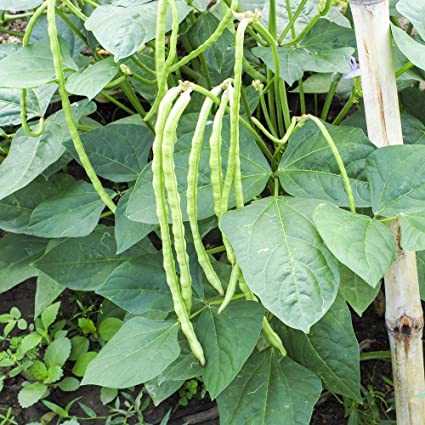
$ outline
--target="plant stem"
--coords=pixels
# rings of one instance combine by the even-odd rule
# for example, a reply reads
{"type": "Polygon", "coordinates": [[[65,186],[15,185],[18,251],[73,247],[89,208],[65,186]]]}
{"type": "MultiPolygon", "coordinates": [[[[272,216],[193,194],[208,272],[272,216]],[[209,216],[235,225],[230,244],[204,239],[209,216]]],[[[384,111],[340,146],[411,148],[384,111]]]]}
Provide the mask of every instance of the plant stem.
{"type": "Polygon", "coordinates": [[[48,0],[47,12],[48,30],[50,45],[53,57],[53,61],[59,92],[61,98],[64,115],[75,149],[79,157],[81,165],[82,165],[100,198],[109,209],[114,213],[116,209],[116,206],[109,195],[103,187],[92,166],[85,150],[79,134],[78,129],[73,117],[71,105],[65,86],[65,77],[63,69],[63,64],[57,32],[56,25],[56,0],[48,0]]]}
{"type": "Polygon", "coordinates": [[[356,102],[357,100],[356,96],[352,93],[349,98],[332,123],[334,125],[339,125],[342,120],[344,119],[351,109],[356,102]]]}
{"type": "Polygon", "coordinates": [[[322,111],[320,118],[324,121],[326,121],[329,113],[330,107],[334,98],[336,90],[340,81],[342,77],[341,73],[337,75],[333,80],[330,87],[329,91],[326,97],[322,111]]]}

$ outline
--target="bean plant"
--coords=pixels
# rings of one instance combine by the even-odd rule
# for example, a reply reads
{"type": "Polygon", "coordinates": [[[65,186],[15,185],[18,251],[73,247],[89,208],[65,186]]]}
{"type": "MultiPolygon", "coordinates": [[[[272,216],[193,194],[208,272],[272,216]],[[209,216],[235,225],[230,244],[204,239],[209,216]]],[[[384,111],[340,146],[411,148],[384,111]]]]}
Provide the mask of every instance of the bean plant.
{"type": "MultiPolygon", "coordinates": [[[[5,292],[31,277],[37,277],[36,315],[55,300],[64,289],[94,292],[119,308],[124,321],[98,354],[89,359],[81,384],[101,386],[106,392],[142,385],[157,406],[188,383],[200,381],[211,399],[217,402],[221,424],[309,425],[314,406],[324,390],[344,399],[347,415],[354,417],[362,397],[359,345],[353,329],[351,314],[362,315],[380,291],[382,279],[402,252],[417,252],[420,290],[424,297],[425,203],[425,143],[424,84],[425,0],[391,2],[391,50],[387,73],[396,79],[404,144],[377,148],[371,133],[371,116],[365,117],[362,83],[368,63],[359,63],[350,3],[331,0],[56,0],[0,0],[3,31],[19,41],[0,44],[0,230],[0,292],[5,292]],[[7,25],[18,18],[26,20],[22,32],[7,25]]],[[[415,330],[422,332],[422,313],[419,308],[415,330]]],[[[81,321],[80,329],[90,335],[91,324],[81,321]]],[[[380,70],[366,70],[378,78],[380,70]]]]}

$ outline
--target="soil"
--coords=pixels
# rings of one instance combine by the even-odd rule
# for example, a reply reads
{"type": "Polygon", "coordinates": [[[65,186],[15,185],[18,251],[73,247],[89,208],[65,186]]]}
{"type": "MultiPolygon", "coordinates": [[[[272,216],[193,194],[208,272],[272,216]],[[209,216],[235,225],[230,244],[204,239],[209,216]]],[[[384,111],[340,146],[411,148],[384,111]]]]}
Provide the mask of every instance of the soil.
{"type": "MultiPolygon", "coordinates": [[[[217,406],[207,398],[201,400],[193,399],[186,408],[179,406],[179,396],[176,394],[157,407],[150,405],[144,412],[145,421],[152,424],[159,424],[164,415],[170,410],[172,411],[170,425],[196,424],[203,425],[219,425],[217,406]]],[[[361,319],[356,314],[352,313],[353,324],[358,340],[363,351],[384,351],[389,349],[383,314],[383,296],[378,296],[377,301],[366,311],[361,319]]],[[[17,394],[22,384],[23,379],[19,377],[8,381],[0,399],[0,412],[4,412],[5,408],[11,407],[16,421],[19,425],[24,425],[32,421],[38,421],[49,411],[41,402],[27,409],[20,408],[17,399],[17,394]]],[[[369,385],[375,393],[379,391],[389,404],[393,398],[391,385],[387,383],[391,378],[391,363],[387,360],[374,360],[361,362],[362,384],[366,389],[369,385]]],[[[35,279],[30,279],[0,296],[0,314],[7,312],[13,306],[18,307],[25,318],[31,320],[33,316],[35,287],[35,279]]],[[[313,414],[311,425],[347,425],[347,420],[344,416],[344,407],[340,399],[325,391],[317,404],[313,414]]],[[[84,386],[74,393],[64,393],[59,390],[52,391],[48,400],[62,406],[77,397],[81,397],[80,401],[95,411],[98,416],[103,418],[108,415],[109,409],[101,404],[99,397],[99,387],[84,386]]],[[[377,407],[381,413],[381,419],[394,419],[393,412],[387,413],[388,407],[376,397],[377,407]]],[[[88,417],[77,404],[70,412],[81,417],[88,417]]],[[[105,423],[105,419],[80,421],[82,423],[101,425],[105,423]]],[[[128,424],[138,424],[137,419],[131,418],[128,424]]],[[[71,299],[66,294],[62,298],[63,303],[71,299]]],[[[141,388],[135,388],[133,394],[138,394],[141,388]]]]}

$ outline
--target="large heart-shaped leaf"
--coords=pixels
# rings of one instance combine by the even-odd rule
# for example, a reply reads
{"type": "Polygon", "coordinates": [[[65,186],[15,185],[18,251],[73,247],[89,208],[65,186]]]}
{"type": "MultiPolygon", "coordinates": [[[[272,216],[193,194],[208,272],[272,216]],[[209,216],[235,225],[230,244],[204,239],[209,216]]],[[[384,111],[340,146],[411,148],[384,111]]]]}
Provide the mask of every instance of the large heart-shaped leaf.
{"type": "MultiPolygon", "coordinates": [[[[133,54],[143,45],[155,38],[156,24],[156,18],[158,5],[158,1],[151,1],[141,4],[125,7],[110,5],[103,5],[96,8],[85,23],[85,27],[93,33],[102,46],[113,54],[114,54],[116,62],[133,54]]],[[[178,10],[179,21],[183,20],[191,10],[184,1],[180,0],[175,2],[178,10]]],[[[166,29],[167,31],[171,29],[171,14],[169,10],[166,29]]]]}
{"type": "Polygon", "coordinates": [[[310,421],[313,408],[321,393],[321,386],[320,379],[310,371],[287,357],[283,358],[275,349],[268,349],[261,352],[255,352],[244,366],[234,381],[218,398],[218,403],[221,425],[240,425],[244,424],[267,425],[307,425],[310,421]]]}
{"type": "Polygon", "coordinates": [[[333,303],[337,294],[339,279],[338,264],[321,239],[312,222],[312,213],[319,201],[296,198],[282,197],[270,197],[253,203],[247,207],[226,213],[221,222],[221,227],[232,245],[238,262],[248,285],[259,298],[267,309],[289,326],[307,332],[313,324],[320,320],[333,303]]]}
{"type": "Polygon", "coordinates": [[[36,7],[42,4],[43,0],[0,0],[0,10],[14,10],[18,11],[31,9],[36,7]]]}
{"type": "Polygon", "coordinates": [[[349,212],[329,204],[321,204],[314,210],[314,221],[320,234],[327,246],[336,258],[366,281],[370,286],[375,287],[391,265],[395,255],[395,241],[391,230],[384,224],[367,216],[349,212]]]}
{"type": "Polygon", "coordinates": [[[135,314],[142,314],[151,310],[160,310],[168,312],[173,311],[173,305],[170,291],[166,282],[166,277],[163,268],[162,259],[162,255],[144,255],[128,261],[117,267],[108,277],[105,282],[96,292],[130,313],[135,314]]]}
{"type": "Polygon", "coordinates": [[[303,365],[318,375],[323,381],[325,386],[329,391],[349,397],[361,403],[360,388],[360,349],[352,325],[350,312],[342,297],[338,296],[334,304],[322,319],[312,327],[308,334],[283,326],[279,330],[285,342],[285,346],[291,358],[303,365]]]}
{"type": "Polygon", "coordinates": [[[118,71],[118,67],[111,56],[106,59],[89,66],[81,72],[71,74],[68,78],[66,84],[66,90],[70,93],[81,96],[85,96],[91,100],[111,81],[118,71]]]}
{"type": "MultiPolygon", "coordinates": [[[[251,199],[263,191],[271,172],[269,165],[246,128],[240,127],[240,154],[242,181],[245,201],[251,199]]],[[[152,184],[152,174],[150,163],[139,176],[129,200],[127,210],[127,216],[134,221],[157,224],[156,205],[152,184]]],[[[191,142],[197,118],[197,114],[190,114],[182,118],[178,133],[178,142],[175,147],[175,153],[174,160],[176,165],[175,169],[181,201],[183,219],[187,221],[186,204],[187,174],[189,155],[191,147],[191,142]]],[[[211,123],[206,129],[199,168],[206,171],[199,173],[198,186],[198,219],[200,220],[214,215],[214,209],[212,189],[209,172],[209,137],[211,133],[211,123]]],[[[227,166],[227,158],[229,150],[230,132],[230,124],[227,116],[223,123],[223,145],[222,149],[223,161],[223,173],[227,166]]],[[[233,190],[229,202],[230,207],[235,205],[233,190]]]]}
{"type": "MultiPolygon", "coordinates": [[[[89,132],[82,134],[81,138],[90,160],[97,174],[105,178],[115,182],[127,182],[136,180],[139,174],[147,163],[153,140],[153,134],[147,127],[134,124],[117,124],[119,123],[95,129],[89,132]]],[[[70,150],[75,160],[80,161],[71,140],[64,144],[70,150]]]]}
{"type": "Polygon", "coordinates": [[[42,255],[47,245],[48,240],[22,235],[9,234],[0,239],[0,293],[7,291],[28,278],[37,275],[38,271],[32,266],[32,262],[42,255]]]}
{"type": "MultiPolygon", "coordinates": [[[[92,232],[98,223],[100,215],[105,206],[92,184],[87,183],[83,181],[71,181],[62,191],[39,204],[32,212],[29,225],[29,231],[36,236],[48,238],[77,237],[81,237],[86,236],[92,232]]],[[[112,198],[115,194],[112,190],[106,189],[107,192],[112,198]]]]}
{"type": "Polygon", "coordinates": [[[47,181],[42,176],[36,179],[28,185],[16,192],[0,201],[0,229],[10,232],[17,233],[33,234],[29,229],[29,225],[32,212],[37,206],[50,197],[58,194],[74,180],[69,175],[61,174],[57,174],[47,181]]]}
{"type": "MultiPolygon", "coordinates": [[[[31,88],[40,86],[47,83],[53,82],[56,78],[55,73],[50,45],[48,40],[43,40],[21,48],[0,60],[0,87],[7,88],[31,88]]],[[[68,48],[65,42],[60,39],[60,47],[63,58],[63,62],[64,70],[77,70],[78,68],[72,59],[68,48]]]]}
{"type": "Polygon", "coordinates": [[[89,365],[83,380],[82,385],[92,384],[112,388],[126,388],[143,383],[155,377],[174,361],[180,355],[180,347],[178,343],[179,324],[174,321],[156,321],[141,317],[135,317],[126,322],[105,346],[98,355],[89,365]]]}
{"type": "Polygon", "coordinates": [[[50,250],[39,260],[35,264],[36,267],[62,285],[71,289],[86,291],[95,290],[101,286],[113,270],[122,263],[132,258],[145,254],[149,252],[149,247],[141,245],[132,248],[121,255],[116,255],[116,246],[112,228],[102,226],[98,226],[93,233],[86,237],[65,239],[58,242],[56,246],[50,250]]]}
{"type": "Polygon", "coordinates": [[[402,212],[406,212],[411,209],[421,209],[425,208],[425,165],[423,159],[425,156],[425,146],[421,145],[401,145],[397,146],[388,146],[378,149],[368,158],[366,170],[370,186],[372,205],[373,212],[377,215],[382,215],[387,217],[396,215],[402,212]]]}
{"type": "MultiPolygon", "coordinates": [[[[341,206],[349,206],[343,180],[338,165],[325,138],[312,121],[308,121],[304,126],[297,130],[290,140],[287,148],[279,165],[278,173],[281,184],[288,193],[295,196],[328,200],[341,206]]],[[[357,206],[370,206],[370,193],[364,169],[366,165],[366,159],[376,148],[359,128],[341,127],[325,124],[338,149],[347,171],[357,206]]]]}
{"type": "MultiPolygon", "coordinates": [[[[46,121],[46,127],[44,132],[39,137],[31,137],[22,129],[18,130],[12,141],[8,155],[4,161],[0,164],[0,199],[3,199],[29,184],[48,167],[59,159],[66,150],[62,143],[70,137],[68,129],[64,117],[63,111],[59,111],[51,116],[46,121]]],[[[76,122],[82,117],[90,114],[95,111],[95,104],[87,101],[74,103],[73,108],[73,112],[76,122]]]]}
{"type": "Polygon", "coordinates": [[[202,375],[207,390],[213,400],[232,382],[254,349],[261,331],[264,311],[260,304],[253,301],[238,301],[230,304],[222,313],[218,315],[216,306],[205,310],[199,318],[196,324],[197,334],[205,352],[207,362],[202,375]]]}

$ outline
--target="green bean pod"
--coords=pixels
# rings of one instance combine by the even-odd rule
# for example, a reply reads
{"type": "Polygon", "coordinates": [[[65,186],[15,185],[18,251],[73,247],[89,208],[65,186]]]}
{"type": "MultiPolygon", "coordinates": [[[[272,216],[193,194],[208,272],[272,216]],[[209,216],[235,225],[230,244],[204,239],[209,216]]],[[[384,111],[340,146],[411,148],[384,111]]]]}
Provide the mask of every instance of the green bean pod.
{"type": "Polygon", "coordinates": [[[222,188],[223,180],[221,151],[222,145],[222,123],[229,101],[229,91],[226,89],[223,93],[221,102],[214,118],[211,135],[209,140],[210,148],[210,156],[209,160],[210,170],[210,175],[212,187],[214,203],[214,210],[217,217],[221,218],[221,208],[222,188]]]}
{"type": "MultiPolygon", "coordinates": [[[[220,295],[224,295],[224,291],[220,280],[212,265],[208,255],[203,244],[199,229],[197,216],[198,192],[198,180],[199,164],[204,140],[205,130],[210,112],[214,103],[212,99],[206,98],[202,106],[192,140],[192,145],[189,157],[189,161],[187,181],[187,212],[195,248],[199,263],[203,270],[207,280],[211,285],[220,295]]],[[[222,87],[217,87],[211,90],[212,94],[218,96],[222,87]]]]}
{"type": "Polygon", "coordinates": [[[157,111],[161,100],[167,89],[167,80],[171,72],[171,66],[176,56],[177,50],[177,43],[179,26],[178,15],[178,10],[175,3],[175,0],[160,0],[158,6],[155,48],[155,63],[158,91],[154,103],[144,119],[145,122],[149,121],[157,111]],[[167,58],[165,60],[165,37],[166,29],[167,7],[167,3],[170,4],[172,15],[172,25],[171,34],[169,40],[169,50],[167,58]]]}
{"type": "Polygon", "coordinates": [[[156,200],[156,212],[159,220],[163,255],[163,264],[166,274],[166,278],[173,300],[174,309],[180,323],[182,331],[186,338],[193,353],[202,365],[206,364],[202,347],[197,338],[184,303],[180,290],[173,254],[171,239],[168,221],[168,210],[165,196],[164,179],[162,168],[162,145],[164,128],[173,103],[181,91],[181,87],[176,87],[169,90],[165,95],[160,106],[155,128],[156,135],[153,146],[153,159],[152,163],[153,183],[153,187],[156,200]]]}
{"type": "Polygon", "coordinates": [[[47,0],[47,11],[48,33],[53,58],[53,62],[59,94],[61,99],[63,112],[68,129],[76,151],[80,160],[80,162],[84,169],[99,197],[110,210],[115,214],[116,206],[110,196],[103,187],[101,182],[92,166],[89,158],[85,150],[78,131],[72,112],[71,105],[65,85],[65,76],[63,68],[63,62],[57,33],[56,22],[56,14],[55,10],[56,4],[56,0],[47,0]]]}
{"type": "Polygon", "coordinates": [[[182,213],[175,170],[174,155],[174,146],[177,140],[177,125],[186,107],[189,103],[191,99],[191,89],[187,89],[182,93],[170,112],[163,130],[162,149],[162,166],[164,177],[165,186],[167,193],[168,204],[170,208],[172,220],[172,230],[174,237],[174,245],[176,256],[180,271],[180,282],[182,297],[188,312],[190,313],[192,301],[192,282],[189,264],[189,258],[186,250],[185,231],[183,223],[182,213]]]}
{"type": "Polygon", "coordinates": [[[237,208],[242,208],[244,204],[243,195],[240,164],[239,137],[239,124],[240,106],[242,82],[244,43],[244,38],[245,32],[252,19],[253,18],[245,18],[240,23],[236,32],[235,53],[234,76],[234,86],[233,95],[230,99],[230,120],[231,146],[234,146],[234,189],[236,205],[237,208]]]}
{"type": "Polygon", "coordinates": [[[232,271],[230,277],[229,282],[223,302],[218,310],[218,314],[221,314],[224,310],[230,303],[231,302],[236,290],[240,275],[240,269],[238,265],[235,265],[232,269],[232,271]]]}

